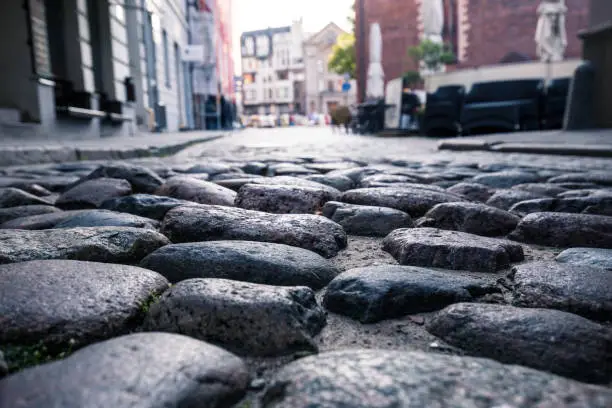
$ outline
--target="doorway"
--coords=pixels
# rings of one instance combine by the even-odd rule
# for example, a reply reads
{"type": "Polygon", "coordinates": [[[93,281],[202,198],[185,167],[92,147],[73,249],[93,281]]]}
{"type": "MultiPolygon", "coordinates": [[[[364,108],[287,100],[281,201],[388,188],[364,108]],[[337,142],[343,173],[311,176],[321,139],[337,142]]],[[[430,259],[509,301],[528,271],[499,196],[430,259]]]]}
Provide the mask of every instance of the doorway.
{"type": "Polygon", "coordinates": [[[174,46],[175,75],[175,80],[177,92],[178,112],[178,129],[181,129],[184,125],[183,99],[181,83],[181,54],[179,46],[175,41],[174,46]]]}

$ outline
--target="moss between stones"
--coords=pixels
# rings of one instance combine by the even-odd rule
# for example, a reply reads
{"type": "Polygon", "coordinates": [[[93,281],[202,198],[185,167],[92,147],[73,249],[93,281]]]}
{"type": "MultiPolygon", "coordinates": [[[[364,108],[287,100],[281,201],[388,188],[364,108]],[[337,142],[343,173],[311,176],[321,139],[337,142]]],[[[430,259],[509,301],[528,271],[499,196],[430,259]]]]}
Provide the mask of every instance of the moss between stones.
{"type": "Polygon", "coordinates": [[[8,367],[9,374],[19,371],[26,368],[62,359],[73,353],[74,342],[72,341],[62,347],[56,346],[52,347],[48,346],[41,342],[30,345],[6,345],[1,347],[8,367]]]}
{"type": "MultiPolygon", "coordinates": [[[[75,340],[70,340],[68,344],[49,346],[42,342],[26,345],[20,345],[12,344],[0,345],[0,350],[4,355],[4,359],[7,364],[9,374],[31,367],[62,359],[67,357],[77,349],[75,340]]],[[[161,293],[153,292],[139,305],[140,312],[137,320],[136,329],[139,325],[140,321],[148,312],[151,306],[161,299],[161,293]]],[[[130,334],[138,330],[129,330],[130,334]]]]}
{"type": "Polygon", "coordinates": [[[147,314],[149,310],[152,305],[158,302],[161,297],[161,293],[151,293],[140,305],[140,310],[143,317],[147,314]]]}

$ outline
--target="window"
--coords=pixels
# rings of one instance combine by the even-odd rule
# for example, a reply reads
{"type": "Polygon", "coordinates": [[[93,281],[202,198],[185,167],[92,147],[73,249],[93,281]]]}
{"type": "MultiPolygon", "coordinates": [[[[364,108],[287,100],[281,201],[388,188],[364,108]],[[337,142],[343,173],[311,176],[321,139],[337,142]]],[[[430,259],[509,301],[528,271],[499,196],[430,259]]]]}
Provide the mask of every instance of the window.
{"type": "Polygon", "coordinates": [[[269,96],[269,99],[272,100],[273,98],[273,90],[271,89],[270,88],[268,92],[269,96]]]}
{"type": "Polygon", "coordinates": [[[334,83],[334,81],[328,81],[327,91],[328,90],[330,92],[334,92],[335,88],[334,83]]]}
{"type": "Polygon", "coordinates": [[[171,88],[170,77],[170,63],[169,58],[168,39],[167,32],[163,29],[162,35],[163,49],[164,65],[165,81],[166,87],[171,88]]]}
{"type": "Polygon", "coordinates": [[[255,82],[256,74],[252,73],[248,74],[244,74],[243,79],[243,84],[245,85],[249,85],[255,82]]]}
{"type": "Polygon", "coordinates": [[[281,71],[277,72],[277,78],[279,81],[288,80],[289,75],[288,72],[289,71],[281,71]]]}
{"type": "Polygon", "coordinates": [[[125,22],[125,15],[124,6],[121,4],[116,4],[115,7],[115,17],[121,22],[125,22]]]}
{"type": "Polygon", "coordinates": [[[317,63],[317,70],[319,73],[323,73],[323,62],[322,60],[318,60],[317,63]]]}
{"type": "Polygon", "coordinates": [[[290,88],[286,87],[284,89],[284,97],[285,99],[289,98],[289,89],[290,88]]]}

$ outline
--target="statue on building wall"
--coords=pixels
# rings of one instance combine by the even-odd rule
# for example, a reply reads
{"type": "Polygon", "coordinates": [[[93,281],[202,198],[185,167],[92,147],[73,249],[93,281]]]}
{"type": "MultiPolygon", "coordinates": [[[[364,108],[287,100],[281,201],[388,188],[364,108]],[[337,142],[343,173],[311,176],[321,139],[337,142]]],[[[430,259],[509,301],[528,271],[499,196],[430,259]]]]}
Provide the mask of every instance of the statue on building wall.
{"type": "Polygon", "coordinates": [[[539,19],[537,25],[535,39],[537,47],[537,53],[541,61],[546,62],[555,62],[562,61],[567,47],[567,35],[565,21],[567,10],[564,0],[543,0],[538,9],[539,19]]]}
{"type": "Polygon", "coordinates": [[[423,32],[424,38],[437,43],[442,43],[443,41],[442,35],[444,28],[444,9],[443,0],[422,0],[421,7],[421,13],[423,24],[423,32]]]}

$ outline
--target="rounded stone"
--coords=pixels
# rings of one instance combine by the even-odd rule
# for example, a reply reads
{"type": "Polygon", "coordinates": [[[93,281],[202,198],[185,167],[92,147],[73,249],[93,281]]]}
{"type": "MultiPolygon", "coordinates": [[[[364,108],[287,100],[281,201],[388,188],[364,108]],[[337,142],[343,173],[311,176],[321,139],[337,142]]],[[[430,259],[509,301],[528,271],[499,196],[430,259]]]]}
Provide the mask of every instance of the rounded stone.
{"type": "Polygon", "coordinates": [[[160,187],[156,190],[155,194],[194,202],[202,204],[222,205],[227,206],[233,206],[236,195],[234,191],[213,183],[184,176],[177,176],[169,179],[160,187]]]}
{"type": "Polygon", "coordinates": [[[310,175],[305,177],[305,179],[311,181],[326,185],[334,188],[342,192],[354,188],[354,182],[350,178],[343,176],[317,175],[310,175]]]}
{"type": "Polygon", "coordinates": [[[360,164],[353,161],[341,161],[337,162],[317,162],[305,165],[304,167],[323,173],[328,173],[332,171],[339,170],[351,169],[360,167],[360,164]]]}
{"type": "Polygon", "coordinates": [[[123,179],[128,181],[135,193],[153,193],[157,188],[163,184],[163,179],[153,171],[145,167],[126,163],[113,163],[100,166],[76,183],[81,183],[87,180],[102,178],[123,179]]]}
{"type": "Polygon", "coordinates": [[[317,304],[313,291],[305,287],[281,287],[219,279],[190,279],[178,283],[164,293],[158,302],[151,306],[144,325],[148,330],[180,333],[211,342],[238,354],[256,356],[273,356],[287,354],[298,351],[318,351],[313,338],[325,325],[326,315],[323,309],[317,304]]]}
{"type": "Polygon", "coordinates": [[[224,240],[239,240],[276,243],[289,245],[310,250],[328,258],[335,256],[339,251],[347,246],[347,235],[341,226],[321,216],[306,214],[287,214],[277,215],[261,212],[229,207],[200,205],[198,206],[183,206],[172,209],[167,213],[160,230],[175,243],[224,240]]]}
{"type": "Polygon", "coordinates": [[[19,218],[28,216],[45,214],[56,213],[60,212],[61,210],[53,206],[47,205],[26,205],[24,206],[20,206],[4,208],[0,208],[0,224],[19,218]]]}
{"type": "Polygon", "coordinates": [[[520,242],[556,247],[579,247],[612,248],[612,217],[597,215],[544,212],[530,214],[524,217],[509,237],[520,242]]]}
{"type": "Polygon", "coordinates": [[[365,206],[329,201],[324,206],[322,212],[324,216],[341,225],[348,234],[364,236],[384,237],[392,231],[399,228],[413,227],[412,218],[407,214],[401,211],[390,208],[369,206],[365,206]]]}
{"type": "Polygon", "coordinates": [[[481,202],[485,202],[494,194],[495,190],[478,183],[472,183],[462,182],[454,185],[446,189],[448,192],[459,195],[465,197],[470,200],[481,202]]]}
{"type": "Polygon", "coordinates": [[[383,171],[379,169],[373,167],[367,166],[369,167],[359,167],[350,169],[338,170],[334,170],[325,174],[328,176],[340,176],[347,177],[353,181],[354,183],[359,184],[363,178],[372,175],[382,173],[383,171]]]}
{"type": "Polygon", "coordinates": [[[71,211],[62,211],[52,212],[35,215],[24,216],[7,221],[0,225],[0,229],[10,229],[33,230],[51,229],[56,225],[77,215],[91,211],[92,210],[73,210],[71,211]]]}
{"type": "Polygon", "coordinates": [[[417,178],[404,175],[386,174],[377,174],[369,176],[363,178],[360,183],[360,187],[364,188],[375,187],[392,187],[396,183],[418,183],[419,181],[417,178]]]}
{"type": "Polygon", "coordinates": [[[553,198],[538,198],[519,202],[511,206],[508,211],[515,214],[523,216],[529,214],[537,212],[546,212],[551,210],[554,206],[557,199],[553,198]]]}
{"type": "Polygon", "coordinates": [[[560,253],[555,259],[557,262],[575,265],[581,265],[606,269],[612,272],[612,249],[588,248],[570,248],[560,253]]]}
{"type": "Polygon", "coordinates": [[[92,228],[54,229],[37,231],[21,230],[0,230],[0,264],[37,260],[52,259],[65,259],[112,263],[137,264],[147,255],[160,247],[170,243],[165,236],[153,230],[122,227],[90,227],[92,228]]]}
{"type": "Polygon", "coordinates": [[[487,205],[498,208],[504,210],[508,210],[515,204],[524,201],[542,198],[546,198],[542,196],[542,195],[526,191],[510,189],[506,190],[499,190],[489,198],[486,202],[487,205]]]}
{"type": "Polygon", "coordinates": [[[132,189],[130,183],[125,180],[106,178],[95,178],[97,179],[86,180],[82,182],[60,195],[55,204],[61,208],[69,210],[94,208],[98,208],[105,201],[112,198],[125,196],[132,194],[132,189]]]}
{"type": "Polygon", "coordinates": [[[460,276],[452,272],[407,266],[385,265],[352,269],[337,276],[328,286],[324,296],[323,304],[330,311],[350,317],[364,323],[372,323],[387,319],[391,319],[411,314],[438,310],[452,303],[474,300],[486,294],[499,292],[499,289],[483,280],[460,276]]]}
{"type": "Polygon", "coordinates": [[[130,227],[137,228],[156,229],[159,225],[158,221],[130,214],[116,212],[105,210],[90,210],[79,213],[56,224],[52,228],[69,228],[92,227],[130,227]]]}
{"type": "Polygon", "coordinates": [[[567,189],[559,186],[558,184],[546,183],[527,183],[513,186],[512,189],[515,189],[525,191],[544,196],[554,197],[567,191],[567,189]]]}
{"type": "Polygon", "coordinates": [[[302,175],[317,174],[318,172],[314,170],[310,169],[298,164],[292,163],[276,163],[268,166],[267,171],[267,175],[270,176],[296,175],[302,175]]]}
{"type": "Polygon", "coordinates": [[[340,191],[334,187],[304,178],[289,176],[275,176],[273,177],[265,177],[253,179],[249,179],[248,183],[244,184],[271,185],[280,186],[303,187],[326,191],[330,195],[336,197],[340,196],[340,191]]]}
{"type": "Polygon", "coordinates": [[[523,246],[505,240],[479,236],[462,232],[444,230],[432,228],[415,228],[413,229],[399,229],[394,231],[383,240],[383,249],[391,254],[400,264],[427,267],[432,267],[479,272],[494,272],[509,267],[512,262],[519,262],[524,259],[523,246]]]}
{"type": "Polygon", "coordinates": [[[321,211],[325,202],[337,199],[339,195],[333,195],[324,189],[296,186],[268,185],[245,184],[238,192],[235,202],[237,207],[253,210],[262,211],[275,214],[312,214],[321,211]]]}
{"type": "Polygon", "coordinates": [[[506,365],[487,359],[451,356],[435,353],[390,351],[378,349],[362,350],[361,349],[330,352],[300,359],[286,366],[278,372],[267,388],[262,398],[262,405],[267,408],[351,407],[356,408],[373,408],[394,407],[411,408],[434,407],[444,408],[467,407],[510,407],[533,408],[547,407],[606,408],[612,405],[612,392],[609,388],[585,384],[529,368],[513,365],[506,365]]]}
{"type": "MultiPolygon", "coordinates": [[[[231,172],[229,173],[222,173],[215,175],[210,178],[211,181],[215,181],[215,182],[227,180],[246,179],[253,179],[260,178],[264,177],[262,176],[247,174],[240,172],[239,173],[235,172],[231,172]]],[[[194,175],[189,175],[192,176],[194,175]]],[[[221,183],[216,183],[219,184],[221,183]]]]}
{"type": "Polygon", "coordinates": [[[128,407],[132,406],[153,407],[201,407],[222,408],[235,405],[245,395],[250,379],[247,368],[241,359],[219,348],[200,341],[176,334],[162,333],[139,333],[120,337],[91,345],[75,353],[66,359],[25,370],[0,381],[0,408],[13,408],[18,406],[25,408],[52,407],[72,408],[93,407],[128,407]]]}
{"type": "Polygon", "coordinates": [[[594,172],[580,173],[575,173],[560,175],[552,178],[547,181],[550,183],[592,183],[605,186],[612,186],[612,176],[609,172],[601,171],[592,171],[594,172]]]}
{"type": "Polygon", "coordinates": [[[566,311],[580,315],[593,320],[609,321],[612,311],[612,272],[601,268],[586,266],[541,261],[522,264],[514,267],[510,276],[511,296],[512,305],[534,308],[548,308],[566,311]]]}
{"type": "Polygon", "coordinates": [[[39,197],[16,188],[10,187],[5,188],[0,188],[0,208],[5,208],[21,206],[32,205],[52,205],[52,203],[47,199],[39,197]]]}
{"type": "Polygon", "coordinates": [[[455,202],[457,203],[444,203],[436,205],[430,210],[417,222],[417,226],[422,227],[430,227],[443,229],[460,231],[473,234],[487,236],[503,236],[513,231],[521,219],[517,216],[506,211],[483,204],[475,203],[455,202]]]}
{"type": "Polygon", "coordinates": [[[536,182],[541,181],[541,177],[534,173],[514,170],[510,170],[506,171],[502,171],[491,173],[483,174],[473,177],[471,181],[477,183],[490,187],[500,189],[510,188],[516,185],[536,182]]]}
{"type": "Polygon", "coordinates": [[[549,372],[580,381],[607,384],[612,378],[612,330],[577,315],[556,310],[524,308],[491,304],[459,303],[448,307],[438,313],[425,325],[428,331],[448,343],[464,350],[472,356],[490,358],[506,364],[516,364],[549,372]]]}
{"type": "Polygon", "coordinates": [[[335,277],[339,272],[328,260],[313,252],[300,248],[279,244],[248,241],[211,241],[170,245],[160,248],[143,259],[140,265],[145,268],[157,271],[174,283],[193,278],[221,278],[248,282],[282,286],[306,286],[319,290],[335,277]]]}
{"type": "Polygon", "coordinates": [[[189,174],[196,173],[204,173],[208,174],[212,176],[219,174],[231,172],[242,172],[242,170],[238,168],[225,163],[215,162],[209,162],[205,163],[199,163],[188,168],[185,172],[189,174]]]}
{"type": "Polygon", "coordinates": [[[53,192],[62,192],[70,188],[76,184],[79,180],[79,178],[75,176],[59,175],[54,176],[49,175],[45,176],[40,176],[33,179],[24,179],[19,182],[22,183],[30,183],[34,182],[44,188],[53,192]]]}
{"type": "Polygon", "coordinates": [[[409,187],[394,187],[372,188],[349,190],[343,194],[340,201],[352,204],[386,207],[393,208],[407,213],[413,217],[418,217],[423,215],[430,209],[437,204],[444,202],[466,201],[463,197],[447,192],[439,187],[415,184],[409,187]]]}
{"type": "Polygon", "coordinates": [[[43,197],[48,196],[54,193],[40,185],[33,182],[22,182],[20,183],[15,183],[9,187],[14,187],[39,197],[43,197]]]}
{"type": "Polygon", "coordinates": [[[165,215],[170,209],[183,205],[190,204],[190,201],[175,199],[175,198],[152,195],[144,194],[136,194],[123,197],[116,198],[105,201],[99,208],[120,212],[132,214],[156,220],[162,220],[165,215]]]}
{"type": "Polygon", "coordinates": [[[125,333],[137,326],[138,320],[143,318],[142,307],[151,297],[159,294],[169,287],[169,282],[156,272],[133,266],[65,260],[44,260],[0,265],[0,314],[3,318],[0,334],[0,343],[23,344],[37,343],[66,345],[70,343],[79,346],[125,333]]]}

